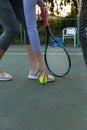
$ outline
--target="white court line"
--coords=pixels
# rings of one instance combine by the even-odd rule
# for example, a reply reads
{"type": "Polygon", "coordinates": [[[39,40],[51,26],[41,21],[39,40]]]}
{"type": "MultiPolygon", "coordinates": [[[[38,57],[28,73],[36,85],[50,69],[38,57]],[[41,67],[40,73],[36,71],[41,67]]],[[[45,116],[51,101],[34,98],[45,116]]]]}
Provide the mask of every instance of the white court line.
{"type": "MultiPolygon", "coordinates": [[[[8,52],[4,54],[11,55],[27,55],[27,53],[11,53],[8,52]]],[[[81,53],[69,53],[69,55],[74,55],[79,56],[84,54],[81,53]]],[[[55,53],[50,53],[50,55],[53,55],[55,53]]],[[[42,54],[44,54],[43,52],[42,54]]],[[[61,55],[61,54],[60,53],[60,55],[61,55]]]]}
{"type": "Polygon", "coordinates": [[[4,54],[11,55],[26,55],[28,53],[11,53],[8,52],[4,54]]]}
{"type": "Polygon", "coordinates": [[[26,48],[9,48],[8,51],[15,50],[26,50],[26,48]]]}
{"type": "MultiPolygon", "coordinates": [[[[7,50],[10,51],[15,50],[13,51],[18,50],[16,51],[20,50],[23,51],[21,50],[26,51],[25,47],[24,49],[20,48],[19,49],[17,48],[12,49],[14,48],[12,48],[7,50]]],[[[77,51],[75,50],[81,50],[81,48],[66,48],[66,50],[68,50],[75,51],[73,50],[77,51]]],[[[44,48],[45,49],[40,49],[43,51],[46,49],[44,48]]],[[[50,48],[50,50],[51,50],[51,49],[50,48]]]]}

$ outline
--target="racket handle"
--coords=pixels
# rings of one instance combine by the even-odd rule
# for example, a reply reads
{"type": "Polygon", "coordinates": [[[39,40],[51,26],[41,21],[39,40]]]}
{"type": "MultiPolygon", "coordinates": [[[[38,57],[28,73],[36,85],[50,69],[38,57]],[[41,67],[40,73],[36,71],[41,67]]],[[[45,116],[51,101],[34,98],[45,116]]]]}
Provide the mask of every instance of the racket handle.
{"type": "Polygon", "coordinates": [[[47,28],[49,25],[48,19],[46,15],[46,8],[45,7],[41,7],[41,14],[43,21],[44,24],[47,28]]]}

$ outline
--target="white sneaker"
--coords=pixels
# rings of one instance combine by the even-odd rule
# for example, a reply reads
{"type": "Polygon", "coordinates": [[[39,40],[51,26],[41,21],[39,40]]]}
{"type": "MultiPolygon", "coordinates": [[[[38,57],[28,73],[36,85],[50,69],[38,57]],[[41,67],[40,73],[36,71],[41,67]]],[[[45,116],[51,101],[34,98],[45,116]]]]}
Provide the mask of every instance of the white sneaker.
{"type": "MultiPolygon", "coordinates": [[[[29,79],[37,80],[38,78],[38,76],[34,76],[36,75],[30,73],[28,76],[29,79]]],[[[52,75],[48,75],[48,82],[51,82],[55,80],[55,79],[52,75]]]]}
{"type": "Polygon", "coordinates": [[[38,77],[38,76],[35,75],[30,73],[28,76],[29,79],[34,79],[35,80],[36,79],[37,81],[38,77]]]}
{"type": "Polygon", "coordinates": [[[5,72],[0,70],[0,81],[8,81],[13,79],[13,77],[5,72]]]}

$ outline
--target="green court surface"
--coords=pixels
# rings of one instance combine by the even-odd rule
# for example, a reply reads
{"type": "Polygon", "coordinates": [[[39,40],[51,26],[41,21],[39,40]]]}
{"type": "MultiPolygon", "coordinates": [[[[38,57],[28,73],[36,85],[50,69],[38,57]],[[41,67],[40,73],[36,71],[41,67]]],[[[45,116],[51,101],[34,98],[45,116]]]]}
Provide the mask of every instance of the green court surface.
{"type": "Polygon", "coordinates": [[[45,85],[40,85],[38,81],[36,80],[29,80],[27,77],[29,69],[28,58],[26,52],[26,50],[24,46],[20,45],[21,46],[11,46],[8,50],[3,58],[0,63],[0,67],[2,68],[13,76],[13,80],[8,82],[0,82],[0,130],[87,130],[87,69],[85,65],[81,50],[81,48],[68,47],[68,50],[70,53],[72,64],[71,70],[69,74],[66,76],[62,78],[56,78],[55,82],[49,83],[45,85]]]}

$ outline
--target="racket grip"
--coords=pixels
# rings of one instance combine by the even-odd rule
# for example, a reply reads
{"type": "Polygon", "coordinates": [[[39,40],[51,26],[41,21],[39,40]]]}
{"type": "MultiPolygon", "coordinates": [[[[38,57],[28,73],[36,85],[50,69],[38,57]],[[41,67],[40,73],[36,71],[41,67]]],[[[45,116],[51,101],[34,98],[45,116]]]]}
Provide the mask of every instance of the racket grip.
{"type": "Polygon", "coordinates": [[[49,25],[48,19],[46,15],[46,8],[45,7],[41,7],[41,14],[43,21],[44,24],[47,28],[49,25]]]}

